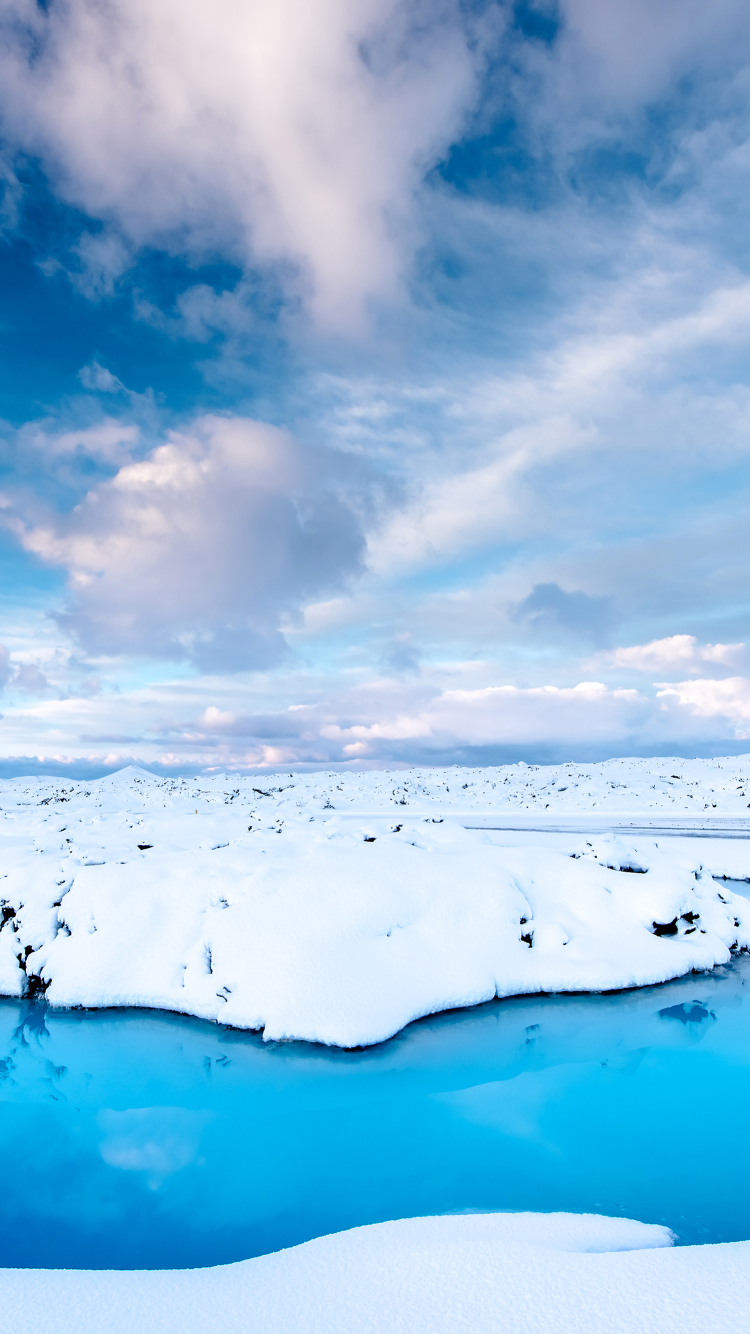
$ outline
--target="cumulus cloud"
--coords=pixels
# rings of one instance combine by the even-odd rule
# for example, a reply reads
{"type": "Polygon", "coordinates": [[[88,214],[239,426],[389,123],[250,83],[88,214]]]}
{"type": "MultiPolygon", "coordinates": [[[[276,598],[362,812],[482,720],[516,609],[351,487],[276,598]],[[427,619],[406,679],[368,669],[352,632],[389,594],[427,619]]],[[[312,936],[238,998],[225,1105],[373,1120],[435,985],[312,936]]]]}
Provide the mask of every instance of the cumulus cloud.
{"type": "Polygon", "coordinates": [[[652,641],[647,644],[614,649],[599,655],[599,661],[604,665],[627,670],[652,673],[661,673],[675,668],[697,674],[705,670],[707,664],[730,668],[740,666],[746,655],[745,643],[725,644],[700,644],[695,636],[683,634],[652,641]]]}
{"type": "Polygon", "coordinates": [[[712,687],[728,683],[692,682],[686,687],[671,687],[653,694],[633,689],[611,688],[600,682],[590,681],[571,686],[492,686],[475,689],[439,689],[422,682],[404,690],[384,681],[346,692],[341,699],[331,695],[305,706],[269,715],[243,715],[211,706],[196,722],[168,729],[164,735],[179,749],[221,755],[225,762],[243,753],[265,763],[262,741],[280,742],[286,761],[373,761],[420,756],[423,761],[466,750],[515,749],[532,755],[547,746],[604,755],[613,750],[653,753],[654,747],[700,745],[719,736],[730,738],[745,737],[750,710],[750,683],[736,682],[712,694],[712,687]],[[687,687],[700,687],[692,696],[687,687]]]}
{"type": "MultiPolygon", "coordinates": [[[[443,755],[465,748],[525,748],[531,754],[548,745],[603,755],[616,752],[649,753],[670,747],[699,746],[722,738],[742,739],[750,735],[750,682],[745,677],[721,681],[693,681],[664,686],[655,693],[612,687],[592,680],[571,686],[492,686],[476,689],[415,690],[410,701],[403,693],[368,700],[365,692],[346,701],[350,718],[358,706],[359,716],[346,723],[326,722],[319,723],[319,735],[335,747],[330,758],[371,759],[419,754],[425,759],[432,753],[443,755]]],[[[303,737],[296,750],[301,759],[309,748],[303,737]]],[[[307,737],[315,719],[316,709],[306,718],[307,737]]]]}
{"type": "Polygon", "coordinates": [[[5,10],[0,61],[0,95],[5,136],[43,161],[61,197],[107,225],[102,233],[85,233],[78,244],[81,286],[92,296],[106,294],[129,261],[129,248],[152,244],[191,256],[221,253],[243,264],[291,265],[297,275],[292,284],[321,324],[342,327],[358,322],[367,299],[394,295],[411,244],[413,193],[428,168],[451,141],[476,93],[477,45],[469,40],[460,6],[451,1],[423,8],[419,0],[323,0],[312,6],[304,0],[217,0],[209,6],[170,0],[115,0],[104,6],[92,0],[40,7],[34,0],[16,0],[5,10]]]}
{"type": "Polygon", "coordinates": [[[203,416],[182,432],[168,432],[167,441],[140,459],[123,464],[114,477],[95,486],[72,511],[29,523],[6,503],[4,518],[26,549],[48,563],[67,568],[72,595],[68,609],[57,618],[91,653],[131,653],[190,659],[207,672],[269,666],[283,657],[287,646],[277,626],[282,612],[294,615],[301,601],[320,591],[337,587],[358,570],[364,543],[359,520],[335,471],[340,464],[322,450],[304,455],[289,434],[262,423],[239,417],[203,416]]]}
{"type": "Polygon", "coordinates": [[[721,680],[703,679],[673,683],[664,683],[658,692],[658,697],[665,702],[676,702],[692,716],[705,719],[725,718],[735,726],[735,735],[740,739],[750,737],[750,680],[739,675],[721,680]]]}

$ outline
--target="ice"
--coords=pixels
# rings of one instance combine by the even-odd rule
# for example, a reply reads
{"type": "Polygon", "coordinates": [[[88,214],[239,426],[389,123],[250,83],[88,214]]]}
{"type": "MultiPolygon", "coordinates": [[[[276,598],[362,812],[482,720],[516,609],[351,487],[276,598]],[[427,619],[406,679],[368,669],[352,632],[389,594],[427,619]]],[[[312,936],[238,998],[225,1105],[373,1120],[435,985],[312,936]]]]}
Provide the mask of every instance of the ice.
{"type": "Polygon", "coordinates": [[[750,839],[718,835],[750,832],[750,756],[717,760],[613,760],[604,764],[241,776],[228,774],[164,780],[132,767],[93,783],[37,779],[0,782],[1,907],[0,992],[10,995],[44,993],[52,1005],[93,1007],[133,1005],[175,1010],[238,1027],[262,1030],[267,1040],[302,1039],[349,1047],[381,1042],[418,1016],[508,995],[545,991],[607,990],[651,984],[728,961],[733,951],[750,948],[750,901],[729,882],[750,879],[750,839]]]}
{"type": "Polygon", "coordinates": [[[166,1334],[226,1334],[227,1330],[272,1334],[491,1334],[703,1334],[707,1327],[729,1334],[745,1334],[748,1322],[742,1295],[750,1279],[750,1242],[671,1248],[672,1234],[664,1227],[590,1215],[550,1214],[483,1214],[409,1219],[356,1228],[266,1256],[215,1268],[180,1271],[0,1271],[0,1331],[9,1334],[130,1334],[139,1329],[166,1334]]]}

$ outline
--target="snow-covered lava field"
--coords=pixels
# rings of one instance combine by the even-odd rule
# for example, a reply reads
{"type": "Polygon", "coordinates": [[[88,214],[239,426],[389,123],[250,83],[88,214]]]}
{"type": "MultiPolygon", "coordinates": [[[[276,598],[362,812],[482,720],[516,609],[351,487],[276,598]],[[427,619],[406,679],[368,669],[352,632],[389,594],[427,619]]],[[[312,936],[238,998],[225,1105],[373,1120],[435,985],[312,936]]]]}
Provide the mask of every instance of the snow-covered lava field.
{"type": "Polygon", "coordinates": [[[0,994],[44,994],[51,1005],[73,1007],[143,1006],[183,1012],[236,1027],[262,1030],[267,1040],[302,1039],[349,1047],[378,1043],[422,1015],[520,993],[610,990],[650,984],[727,962],[733,952],[750,948],[750,902],[730,883],[750,878],[750,756],[715,760],[613,760],[603,764],[233,776],[165,780],[133,767],[92,783],[33,778],[0,783],[1,871],[0,994]]]}

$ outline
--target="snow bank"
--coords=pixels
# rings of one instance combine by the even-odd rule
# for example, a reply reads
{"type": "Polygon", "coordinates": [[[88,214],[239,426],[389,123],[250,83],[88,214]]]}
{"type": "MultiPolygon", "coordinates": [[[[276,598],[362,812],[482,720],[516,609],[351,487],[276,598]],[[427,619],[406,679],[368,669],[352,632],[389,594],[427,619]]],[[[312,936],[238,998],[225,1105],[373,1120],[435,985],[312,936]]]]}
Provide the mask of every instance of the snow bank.
{"type": "Polygon", "coordinates": [[[728,961],[733,950],[750,948],[750,902],[714,875],[750,879],[750,841],[678,838],[610,831],[538,834],[465,827],[476,822],[512,826],[519,809],[548,821],[564,806],[584,820],[607,806],[624,821],[681,818],[697,803],[703,832],[715,821],[747,810],[748,757],[719,761],[611,761],[605,765],[296,776],[162,781],[133,768],[91,784],[16,779],[0,784],[0,845],[2,849],[0,991],[12,995],[44,989],[50,1003],[63,1006],[152,1006],[264,1031],[266,1039],[301,1038],[349,1047],[379,1042],[420,1015],[507,995],[541,991],[607,990],[655,983],[728,961]]]}
{"type": "Polygon", "coordinates": [[[671,1249],[667,1228],[589,1215],[486,1214],[412,1219],[361,1227],[248,1261],[210,1269],[186,1271],[99,1272],[0,1270],[0,1331],[9,1334],[127,1334],[148,1329],[163,1334],[226,1334],[227,1329],[256,1334],[383,1334],[537,1334],[703,1334],[708,1326],[725,1334],[745,1334],[747,1323],[743,1295],[750,1281],[750,1242],[671,1249]]]}

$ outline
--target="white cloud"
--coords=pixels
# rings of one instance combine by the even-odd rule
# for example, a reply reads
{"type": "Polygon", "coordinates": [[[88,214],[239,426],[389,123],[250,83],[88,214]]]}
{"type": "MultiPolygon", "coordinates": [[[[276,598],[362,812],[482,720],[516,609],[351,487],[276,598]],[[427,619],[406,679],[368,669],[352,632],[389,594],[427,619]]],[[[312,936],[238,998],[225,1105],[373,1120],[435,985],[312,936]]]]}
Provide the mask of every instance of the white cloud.
{"type": "Polygon", "coordinates": [[[437,465],[437,476],[420,488],[412,504],[405,510],[395,512],[389,525],[372,537],[369,558],[374,569],[387,575],[396,569],[455,557],[466,549],[494,541],[511,540],[543,527],[546,516],[536,507],[527,481],[530,470],[584,446],[589,433],[568,420],[551,418],[503,433],[489,448],[479,466],[456,468],[459,460],[446,460],[448,467],[437,465]]]}
{"type": "MultiPolygon", "coordinates": [[[[567,744],[620,742],[624,736],[646,734],[661,712],[653,699],[635,690],[611,689],[599,682],[585,682],[569,687],[546,686],[540,687],[492,686],[475,689],[441,689],[436,682],[421,680],[405,686],[382,680],[351,688],[335,699],[331,694],[303,709],[289,710],[267,722],[296,746],[298,756],[304,756],[319,737],[334,745],[328,750],[332,757],[388,755],[396,742],[399,753],[416,741],[425,749],[461,746],[567,744]],[[323,720],[345,713],[357,720],[344,723],[323,720]]],[[[215,729],[232,738],[263,736],[263,718],[232,715],[212,707],[199,723],[205,734],[215,729]]],[[[192,729],[191,738],[196,741],[200,733],[192,729]]]]}
{"type": "Polygon", "coordinates": [[[49,698],[33,705],[4,708],[3,747],[5,754],[99,755],[112,750],[125,762],[135,754],[149,760],[167,760],[178,770],[188,764],[266,766],[353,761],[377,764],[402,761],[439,762],[466,756],[466,747],[494,762],[502,756],[531,759],[544,755],[605,757],[613,753],[681,753],[734,743],[750,734],[750,681],[741,677],[728,682],[692,681],[663,687],[660,692],[612,689],[599,682],[582,682],[575,686],[446,688],[436,680],[412,680],[404,684],[385,679],[322,681],[297,663],[281,683],[271,674],[256,676],[250,688],[246,677],[169,679],[116,696],[49,698]],[[280,703],[294,693],[306,702],[293,706],[280,703]],[[246,713],[248,697],[260,708],[256,714],[246,713]]]}
{"type": "Polygon", "coordinates": [[[0,692],[7,687],[18,689],[29,695],[44,695],[56,690],[42,670],[37,662],[18,660],[12,657],[6,645],[0,643],[0,692]]]}
{"type": "Polygon", "coordinates": [[[564,118],[569,134],[573,123],[577,128],[576,143],[581,143],[596,130],[616,134],[617,116],[629,115],[660,98],[678,82],[699,68],[704,73],[722,72],[743,61],[743,38],[747,32],[747,10],[735,0],[719,0],[709,9],[699,0],[611,0],[604,6],[597,0],[563,0],[561,11],[565,24],[560,49],[550,63],[549,80],[555,95],[548,106],[564,118]],[[592,124],[594,106],[599,113],[596,125],[592,124]]]}
{"type": "MultiPolygon", "coordinates": [[[[77,635],[87,651],[189,657],[207,670],[265,665],[282,657],[286,646],[277,626],[282,612],[291,613],[312,594],[337,587],[358,568],[363,543],[357,517],[341,495],[333,457],[322,451],[303,455],[291,437],[278,429],[246,418],[203,416],[140,459],[125,463],[111,480],[98,483],[70,513],[50,513],[29,523],[5,501],[4,518],[26,549],[44,561],[67,569],[73,595],[69,609],[56,619],[77,635]]],[[[102,426],[94,435],[102,451],[117,450],[123,434],[102,426]]],[[[78,447],[81,437],[90,444],[93,433],[79,432],[64,440],[65,451],[78,447]]]]}
{"type": "MultiPolygon", "coordinates": [[[[408,740],[430,736],[433,732],[427,716],[418,717],[398,716],[388,722],[374,723],[369,725],[355,724],[344,727],[334,724],[327,724],[320,729],[320,735],[328,739],[339,741],[356,738],[356,751],[360,751],[364,742],[375,740],[408,740]]],[[[346,751],[351,752],[351,746],[345,746],[346,751]]]]}
{"type": "MultiPolygon", "coordinates": [[[[698,739],[720,735],[742,739],[750,735],[750,679],[738,677],[723,681],[700,680],[664,686],[654,695],[632,689],[612,689],[599,682],[583,682],[571,687],[546,686],[526,688],[508,685],[436,691],[426,700],[424,683],[413,692],[414,712],[398,712],[405,702],[403,689],[390,699],[384,693],[368,702],[365,691],[356,697],[361,713],[379,711],[378,720],[323,725],[318,734],[340,745],[342,754],[354,757],[383,756],[394,751],[387,743],[402,742],[397,754],[408,753],[408,742],[421,742],[420,753],[469,746],[556,746],[587,747],[606,754],[609,747],[621,749],[624,742],[636,751],[645,746],[693,743],[698,739]],[[716,728],[716,719],[722,719],[725,725],[716,728]]],[[[354,695],[345,700],[350,716],[354,709],[354,695]]]]}
{"type": "MultiPolygon", "coordinates": [[[[578,741],[584,733],[590,742],[602,736],[617,740],[642,721],[650,708],[648,699],[635,690],[611,690],[598,682],[585,682],[572,687],[549,686],[528,688],[505,685],[472,690],[467,689],[447,690],[438,695],[409,725],[406,718],[399,719],[399,733],[384,727],[380,735],[449,738],[455,743],[475,745],[500,744],[534,744],[553,738],[557,741],[578,741]]],[[[366,740],[364,729],[347,729],[358,740],[366,740]]],[[[378,736],[378,730],[372,729],[371,736],[378,736]]]]}
{"type": "MultiPolygon", "coordinates": [[[[127,460],[139,442],[140,432],[136,425],[111,418],[105,418],[94,426],[64,432],[27,430],[26,435],[29,441],[44,455],[47,462],[56,458],[64,459],[76,455],[110,464],[120,464],[127,460]]],[[[96,371],[107,377],[110,373],[96,366],[96,371]]]]}
{"type": "Polygon", "coordinates": [[[597,659],[601,664],[614,668],[652,673],[662,673],[675,668],[697,674],[710,664],[731,668],[741,664],[746,655],[744,643],[726,644],[700,644],[695,636],[683,634],[652,641],[648,644],[614,649],[597,655],[597,659]]]}
{"type": "Polygon", "coordinates": [[[76,267],[67,270],[69,279],[88,298],[94,300],[113,294],[117,280],[125,273],[132,261],[130,250],[119,235],[110,231],[105,231],[98,233],[84,232],[72,249],[76,262],[76,267]]]}
{"type": "Polygon", "coordinates": [[[216,0],[209,5],[170,0],[115,0],[106,6],[87,0],[43,8],[31,0],[18,0],[6,9],[0,64],[4,129],[23,149],[40,155],[62,197],[108,225],[103,234],[85,234],[80,243],[81,283],[90,295],[106,294],[128,261],[128,247],[153,244],[191,255],[221,253],[240,262],[300,266],[302,279],[296,286],[320,324],[342,327],[358,323],[366,300],[393,296],[413,243],[412,196],[425,171],[449,144],[476,92],[476,58],[456,4],[422,7],[402,0],[275,0],[216,0]]]}
{"type": "Polygon", "coordinates": [[[92,362],[82,367],[78,373],[78,377],[85,389],[95,392],[118,393],[126,390],[122,381],[106,368],[101,365],[94,359],[92,362]]]}
{"type": "Polygon", "coordinates": [[[750,737],[750,679],[736,676],[722,680],[697,680],[674,683],[663,683],[657,694],[662,701],[675,701],[690,715],[703,719],[724,718],[735,726],[735,735],[740,739],[750,737]]]}

